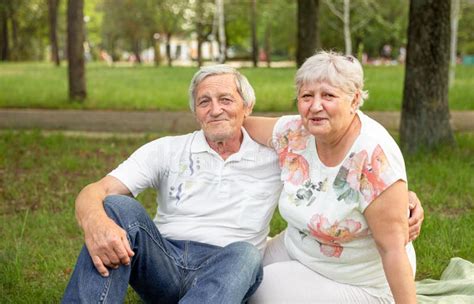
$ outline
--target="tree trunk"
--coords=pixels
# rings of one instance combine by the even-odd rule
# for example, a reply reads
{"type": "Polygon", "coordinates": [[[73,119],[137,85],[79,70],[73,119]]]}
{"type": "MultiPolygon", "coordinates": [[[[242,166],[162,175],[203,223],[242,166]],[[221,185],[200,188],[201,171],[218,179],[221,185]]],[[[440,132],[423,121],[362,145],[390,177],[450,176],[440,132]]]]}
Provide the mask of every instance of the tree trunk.
{"type": "Polygon", "coordinates": [[[253,67],[258,67],[258,48],[257,35],[257,31],[256,18],[257,20],[256,11],[256,0],[252,0],[251,3],[251,28],[252,48],[252,57],[253,67]]]}
{"type": "Polygon", "coordinates": [[[197,47],[197,59],[198,67],[201,67],[203,63],[202,54],[202,48],[203,42],[204,42],[202,38],[198,36],[197,47]]]}
{"type": "Polygon", "coordinates": [[[217,2],[218,27],[219,45],[219,63],[223,64],[226,60],[226,53],[227,49],[226,44],[225,23],[224,8],[224,0],[216,0],[217,2]]]}
{"type": "Polygon", "coordinates": [[[344,30],[345,50],[345,54],[348,55],[352,55],[352,42],[351,38],[350,19],[350,0],[344,0],[344,9],[343,18],[344,30]]]}
{"type": "Polygon", "coordinates": [[[6,9],[4,9],[0,12],[1,14],[1,25],[0,23],[1,29],[1,37],[0,42],[1,40],[0,60],[3,61],[8,61],[9,59],[9,46],[8,25],[8,21],[6,9]]]}
{"type": "Polygon", "coordinates": [[[264,46],[264,50],[266,57],[266,61],[267,67],[271,67],[271,27],[268,23],[265,31],[264,46]]]}
{"type": "Polygon", "coordinates": [[[48,11],[50,35],[51,57],[51,61],[55,63],[56,66],[60,66],[59,50],[58,46],[57,31],[57,18],[58,8],[60,0],[48,0],[48,11]]]}
{"type": "Polygon", "coordinates": [[[18,24],[17,15],[16,17],[17,12],[16,9],[12,8],[10,12],[11,30],[11,48],[12,52],[10,52],[10,60],[18,60],[19,55],[18,30],[19,25],[18,24]]]}
{"type": "Polygon", "coordinates": [[[451,33],[450,56],[450,64],[449,85],[451,88],[454,83],[455,77],[455,73],[457,57],[457,45],[458,27],[460,8],[460,0],[452,0],[451,21],[451,33]]]}
{"type": "Polygon", "coordinates": [[[161,62],[161,58],[160,43],[159,39],[154,39],[154,64],[156,67],[160,66],[161,62]]]}
{"type": "Polygon", "coordinates": [[[197,60],[198,67],[201,67],[203,62],[202,61],[202,45],[204,41],[204,37],[203,12],[204,8],[203,7],[203,2],[202,0],[198,0],[197,2],[196,0],[196,23],[197,45],[197,56],[196,60],[197,60]]]}
{"type": "Polygon", "coordinates": [[[86,97],[85,65],[84,54],[84,39],[85,41],[84,31],[83,10],[84,4],[83,0],[68,0],[67,17],[67,42],[68,64],[69,86],[69,95],[71,99],[76,100],[83,101],[86,97]]]}
{"type": "Polygon", "coordinates": [[[142,63],[141,56],[141,52],[140,41],[138,39],[134,39],[133,44],[133,53],[135,57],[137,65],[142,63]]]}
{"type": "Polygon", "coordinates": [[[400,130],[400,138],[402,149],[410,153],[414,153],[424,148],[431,150],[443,144],[451,145],[455,143],[449,121],[450,117],[448,102],[448,84],[450,45],[450,1],[442,0],[411,0],[410,4],[408,34],[407,56],[400,130]]]}
{"type": "Polygon", "coordinates": [[[171,47],[170,43],[171,41],[171,33],[166,33],[166,53],[168,66],[171,67],[172,65],[171,47]]]}
{"type": "Polygon", "coordinates": [[[296,56],[297,66],[300,67],[308,57],[312,56],[320,44],[319,39],[319,0],[298,0],[297,17],[297,52],[296,56]]]}

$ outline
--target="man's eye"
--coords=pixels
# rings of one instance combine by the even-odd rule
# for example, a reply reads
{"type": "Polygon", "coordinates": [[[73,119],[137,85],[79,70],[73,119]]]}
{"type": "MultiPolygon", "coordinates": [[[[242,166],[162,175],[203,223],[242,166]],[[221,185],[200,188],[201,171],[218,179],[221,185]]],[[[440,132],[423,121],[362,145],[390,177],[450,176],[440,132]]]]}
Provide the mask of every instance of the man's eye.
{"type": "Polygon", "coordinates": [[[198,106],[203,107],[208,105],[209,104],[209,100],[202,100],[198,102],[198,106]]]}
{"type": "Polygon", "coordinates": [[[222,98],[221,101],[222,104],[226,104],[226,105],[231,103],[233,102],[232,99],[228,98],[222,98]]]}

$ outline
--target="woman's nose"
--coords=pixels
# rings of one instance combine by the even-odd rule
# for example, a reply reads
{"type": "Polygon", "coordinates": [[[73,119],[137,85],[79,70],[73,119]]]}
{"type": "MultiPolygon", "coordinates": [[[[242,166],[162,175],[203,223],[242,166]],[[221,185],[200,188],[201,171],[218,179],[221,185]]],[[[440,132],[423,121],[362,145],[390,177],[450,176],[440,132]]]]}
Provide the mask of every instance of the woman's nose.
{"type": "Polygon", "coordinates": [[[310,110],[314,111],[318,111],[322,110],[322,102],[320,98],[316,96],[314,99],[312,104],[311,105],[310,110]]]}

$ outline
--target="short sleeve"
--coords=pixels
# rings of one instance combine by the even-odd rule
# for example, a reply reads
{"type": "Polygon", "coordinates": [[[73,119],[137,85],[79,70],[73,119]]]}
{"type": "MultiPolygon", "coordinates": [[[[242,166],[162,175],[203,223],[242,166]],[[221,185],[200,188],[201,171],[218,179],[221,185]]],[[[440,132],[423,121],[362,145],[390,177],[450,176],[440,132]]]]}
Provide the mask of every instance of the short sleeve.
{"type": "Polygon", "coordinates": [[[342,165],[334,181],[334,188],[338,200],[343,200],[349,203],[358,202],[360,212],[364,212],[368,205],[380,195],[384,191],[397,181],[402,180],[407,181],[403,157],[397,145],[384,144],[379,142],[369,148],[360,150],[356,152],[352,152],[342,165]]]}
{"type": "Polygon", "coordinates": [[[130,191],[133,195],[135,197],[147,188],[158,188],[160,178],[167,168],[166,163],[166,155],[168,154],[166,151],[167,145],[165,144],[166,138],[158,139],[144,145],[135,151],[128,159],[121,163],[118,167],[108,174],[120,180],[130,191]]]}
{"type": "Polygon", "coordinates": [[[272,139],[273,147],[279,155],[283,150],[294,151],[300,151],[306,148],[307,141],[310,134],[304,127],[302,123],[301,117],[298,115],[288,115],[286,116],[282,116],[276,123],[273,130],[273,134],[272,139]]]}

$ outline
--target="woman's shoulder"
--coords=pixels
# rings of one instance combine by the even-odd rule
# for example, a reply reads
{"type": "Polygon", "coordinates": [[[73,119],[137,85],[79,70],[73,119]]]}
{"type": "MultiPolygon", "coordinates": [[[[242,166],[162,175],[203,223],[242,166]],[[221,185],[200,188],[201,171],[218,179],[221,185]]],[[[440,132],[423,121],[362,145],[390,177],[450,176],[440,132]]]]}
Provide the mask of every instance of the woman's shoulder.
{"type": "Polygon", "coordinates": [[[398,145],[395,140],[389,132],[389,131],[378,122],[372,118],[360,111],[358,113],[361,120],[362,126],[360,136],[360,143],[363,145],[367,145],[380,146],[385,149],[398,151],[399,149],[398,145]]]}

